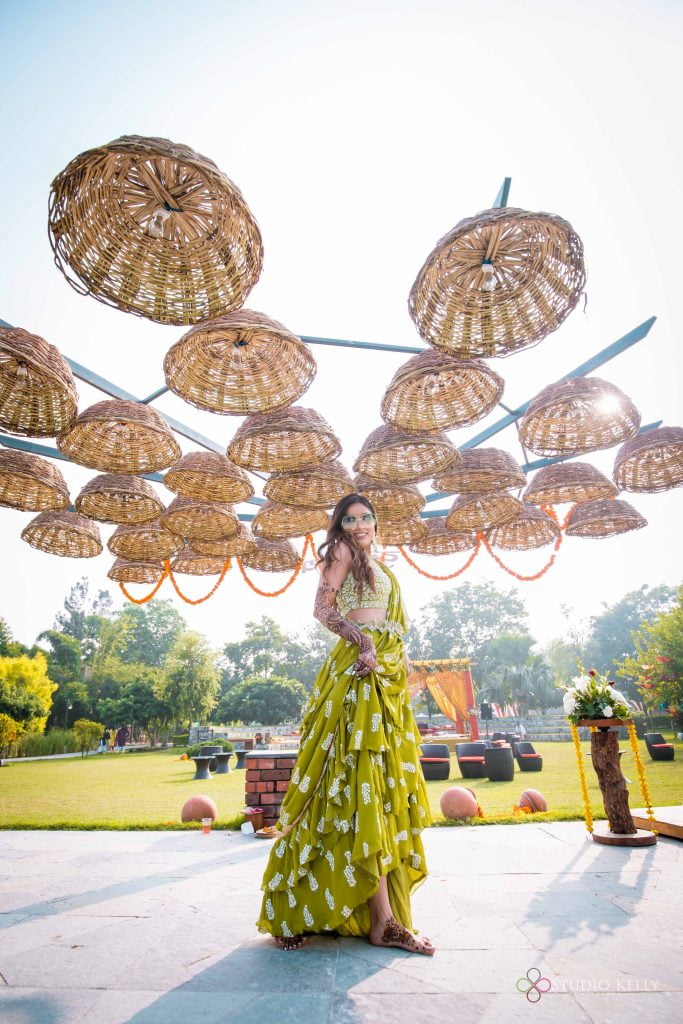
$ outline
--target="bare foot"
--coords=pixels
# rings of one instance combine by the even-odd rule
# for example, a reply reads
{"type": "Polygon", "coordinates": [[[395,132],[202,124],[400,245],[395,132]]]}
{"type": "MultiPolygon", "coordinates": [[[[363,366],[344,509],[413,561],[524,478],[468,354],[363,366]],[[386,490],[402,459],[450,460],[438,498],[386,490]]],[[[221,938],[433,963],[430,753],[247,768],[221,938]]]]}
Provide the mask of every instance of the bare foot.
{"type": "Polygon", "coordinates": [[[371,930],[369,938],[370,943],[377,946],[395,947],[404,949],[410,952],[430,956],[434,954],[435,950],[429,939],[415,935],[397,922],[394,917],[390,917],[386,921],[383,929],[380,933],[380,928],[371,930]]]}
{"type": "Polygon", "coordinates": [[[301,948],[304,944],[306,940],[304,936],[300,934],[292,936],[274,936],[275,943],[279,949],[287,951],[301,948]]]}

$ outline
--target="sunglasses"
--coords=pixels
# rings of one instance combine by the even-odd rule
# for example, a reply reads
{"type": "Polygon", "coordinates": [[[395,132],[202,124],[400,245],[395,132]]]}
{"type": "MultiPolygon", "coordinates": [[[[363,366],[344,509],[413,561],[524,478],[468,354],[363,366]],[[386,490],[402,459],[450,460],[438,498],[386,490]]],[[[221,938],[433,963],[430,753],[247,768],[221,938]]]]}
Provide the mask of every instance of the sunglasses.
{"type": "Polygon", "coordinates": [[[361,523],[368,526],[376,522],[375,517],[371,512],[368,512],[359,517],[354,515],[346,515],[341,519],[341,524],[344,529],[352,529],[359,523],[361,523]]]}

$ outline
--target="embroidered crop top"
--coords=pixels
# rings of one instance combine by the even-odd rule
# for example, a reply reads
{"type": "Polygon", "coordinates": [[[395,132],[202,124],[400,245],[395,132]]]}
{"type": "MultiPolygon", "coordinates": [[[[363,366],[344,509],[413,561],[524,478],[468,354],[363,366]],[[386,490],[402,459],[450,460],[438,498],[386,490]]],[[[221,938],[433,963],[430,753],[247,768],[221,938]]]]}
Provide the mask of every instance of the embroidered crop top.
{"type": "Polygon", "coordinates": [[[357,584],[353,574],[349,571],[343,581],[337,593],[337,605],[342,616],[346,616],[349,611],[361,608],[388,608],[391,591],[391,581],[384,571],[374,563],[373,568],[376,586],[374,590],[363,582],[360,597],[358,597],[357,584]]]}

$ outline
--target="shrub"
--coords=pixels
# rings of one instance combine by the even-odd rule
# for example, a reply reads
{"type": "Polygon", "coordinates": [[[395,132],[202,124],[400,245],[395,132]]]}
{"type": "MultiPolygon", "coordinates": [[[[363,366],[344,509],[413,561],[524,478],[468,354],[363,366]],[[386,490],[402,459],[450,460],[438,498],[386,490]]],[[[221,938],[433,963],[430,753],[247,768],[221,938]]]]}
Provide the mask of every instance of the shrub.
{"type": "Polygon", "coordinates": [[[80,751],[80,745],[78,737],[72,730],[54,729],[44,734],[36,732],[28,732],[19,737],[15,748],[17,757],[30,757],[45,756],[80,751]]]}
{"type": "Polygon", "coordinates": [[[15,720],[5,713],[0,713],[0,759],[3,755],[7,756],[12,745],[18,737],[21,727],[15,720]]]}
{"type": "Polygon", "coordinates": [[[73,731],[77,738],[79,746],[82,756],[86,756],[89,751],[96,747],[101,737],[105,727],[100,723],[85,719],[77,719],[73,725],[73,731]]]}
{"type": "Polygon", "coordinates": [[[200,742],[187,747],[187,751],[188,757],[198,756],[202,748],[212,746],[220,746],[224,752],[233,752],[234,749],[232,744],[228,741],[223,739],[213,739],[215,740],[200,742]]]}
{"type": "Polygon", "coordinates": [[[187,746],[189,741],[189,733],[184,734],[174,735],[172,738],[174,747],[178,746],[179,747],[187,746]]]}

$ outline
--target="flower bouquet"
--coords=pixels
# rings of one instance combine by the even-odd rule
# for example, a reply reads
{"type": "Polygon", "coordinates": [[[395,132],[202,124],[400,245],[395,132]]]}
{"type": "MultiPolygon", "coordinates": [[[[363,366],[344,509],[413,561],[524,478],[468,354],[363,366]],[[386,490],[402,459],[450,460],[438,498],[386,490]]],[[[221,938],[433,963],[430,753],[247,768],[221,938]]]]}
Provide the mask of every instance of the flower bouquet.
{"type": "Polygon", "coordinates": [[[584,725],[588,720],[591,725],[601,724],[605,726],[616,724],[616,720],[624,721],[629,719],[630,711],[626,698],[605,675],[601,675],[592,669],[586,674],[582,670],[582,675],[572,680],[572,685],[565,690],[563,697],[564,710],[569,721],[575,725],[584,725]]]}

